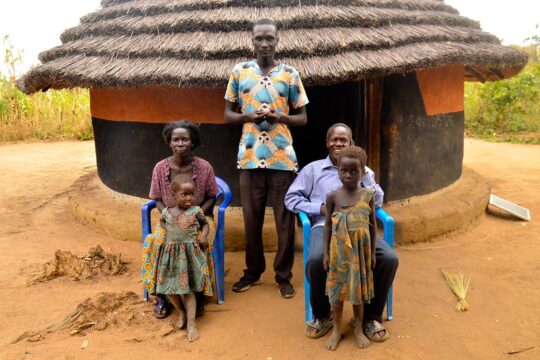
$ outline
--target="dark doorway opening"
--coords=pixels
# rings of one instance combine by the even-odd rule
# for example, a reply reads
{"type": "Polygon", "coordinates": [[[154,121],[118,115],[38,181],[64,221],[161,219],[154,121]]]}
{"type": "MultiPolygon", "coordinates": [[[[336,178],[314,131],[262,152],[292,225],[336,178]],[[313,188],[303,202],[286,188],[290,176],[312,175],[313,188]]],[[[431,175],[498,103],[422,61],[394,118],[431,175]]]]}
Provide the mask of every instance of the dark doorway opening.
{"type": "Polygon", "coordinates": [[[310,102],[307,106],[308,122],[306,126],[291,129],[294,141],[294,146],[301,168],[310,162],[327,157],[325,142],[327,129],[333,124],[339,122],[347,124],[351,128],[355,144],[365,149],[370,157],[369,164],[377,174],[380,144],[379,139],[380,130],[379,121],[379,113],[375,112],[379,106],[378,102],[379,96],[378,89],[370,79],[333,85],[309,87],[306,91],[310,102]]]}

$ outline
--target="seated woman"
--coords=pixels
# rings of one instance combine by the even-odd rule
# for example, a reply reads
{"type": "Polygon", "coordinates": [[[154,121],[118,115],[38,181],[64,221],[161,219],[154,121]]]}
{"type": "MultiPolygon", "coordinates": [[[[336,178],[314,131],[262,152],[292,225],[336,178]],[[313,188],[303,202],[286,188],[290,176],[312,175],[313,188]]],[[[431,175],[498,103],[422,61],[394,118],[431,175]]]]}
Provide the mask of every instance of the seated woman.
{"type": "MultiPolygon", "coordinates": [[[[208,236],[208,245],[206,252],[212,283],[215,284],[215,280],[212,253],[216,231],[216,227],[213,217],[213,208],[218,190],[212,166],[206,161],[193,155],[193,151],[200,143],[200,130],[198,126],[186,120],[181,120],[166,124],[162,133],[165,142],[171,149],[173,155],[158,162],[153,171],[149,197],[156,201],[157,209],[161,214],[164,208],[177,206],[171,186],[172,180],[179,175],[192,177],[196,189],[193,201],[193,206],[199,206],[206,216],[210,228],[208,236]]],[[[154,306],[154,317],[163,318],[168,315],[168,309],[165,298],[156,292],[157,263],[160,255],[161,247],[164,243],[166,234],[163,224],[157,223],[153,233],[147,236],[143,249],[143,284],[150,294],[157,294],[154,306]]],[[[204,308],[204,296],[197,292],[197,314],[202,315],[204,308]]]]}

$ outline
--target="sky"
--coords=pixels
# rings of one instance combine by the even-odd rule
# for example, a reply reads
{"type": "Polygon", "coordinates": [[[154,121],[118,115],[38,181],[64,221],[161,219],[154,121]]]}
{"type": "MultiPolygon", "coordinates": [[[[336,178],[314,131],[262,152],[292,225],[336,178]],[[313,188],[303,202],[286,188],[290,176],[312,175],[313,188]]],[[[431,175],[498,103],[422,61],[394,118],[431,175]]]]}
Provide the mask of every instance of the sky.
{"type": "MultiPolygon", "coordinates": [[[[39,64],[38,54],[60,44],[60,35],[64,30],[78,25],[80,17],[100,8],[100,0],[0,0],[0,38],[9,34],[10,43],[17,48],[23,50],[23,63],[18,67],[19,73],[25,71],[33,65],[39,64]]],[[[540,30],[535,28],[536,24],[540,23],[540,0],[445,0],[445,2],[459,10],[460,14],[480,22],[483,30],[493,34],[502,39],[504,44],[514,44],[523,45],[526,37],[536,34],[540,36],[540,30]]],[[[0,39],[0,61],[4,56],[4,46],[0,39]]],[[[0,71],[6,73],[5,69],[0,63],[0,71]]]]}

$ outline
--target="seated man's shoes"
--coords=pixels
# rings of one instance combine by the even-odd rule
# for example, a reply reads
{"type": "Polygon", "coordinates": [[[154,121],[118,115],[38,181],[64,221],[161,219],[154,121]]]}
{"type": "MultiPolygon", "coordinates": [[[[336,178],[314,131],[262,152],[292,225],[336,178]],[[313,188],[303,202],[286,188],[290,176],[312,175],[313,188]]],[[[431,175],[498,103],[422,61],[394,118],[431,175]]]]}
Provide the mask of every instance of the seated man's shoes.
{"type": "Polygon", "coordinates": [[[363,331],[366,336],[370,341],[375,342],[382,342],[386,341],[389,337],[389,333],[387,329],[379,322],[374,320],[369,320],[371,321],[366,321],[363,325],[363,331]]]}
{"type": "Polygon", "coordinates": [[[315,339],[319,338],[327,334],[333,326],[333,322],[332,319],[314,319],[306,322],[305,334],[307,338],[315,339]]]}

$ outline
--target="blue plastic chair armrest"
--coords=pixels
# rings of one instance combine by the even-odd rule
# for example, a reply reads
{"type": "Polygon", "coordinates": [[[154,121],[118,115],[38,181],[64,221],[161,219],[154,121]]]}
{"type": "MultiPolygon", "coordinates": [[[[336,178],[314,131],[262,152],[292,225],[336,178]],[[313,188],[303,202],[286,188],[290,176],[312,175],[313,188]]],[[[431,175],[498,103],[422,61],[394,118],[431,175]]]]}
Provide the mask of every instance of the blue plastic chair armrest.
{"type": "Polygon", "coordinates": [[[376,211],[376,217],[382,222],[384,230],[384,241],[392,248],[394,248],[394,221],[393,217],[388,214],[383,208],[378,208],[376,211]]]}
{"type": "Polygon", "coordinates": [[[218,194],[216,196],[216,202],[219,198],[224,197],[218,208],[218,213],[216,237],[214,243],[214,250],[213,254],[214,260],[214,267],[217,285],[217,292],[218,304],[224,304],[224,247],[225,215],[226,209],[232,200],[233,195],[227,183],[219,177],[216,177],[216,182],[218,186],[219,190],[218,194]]]}
{"type": "Polygon", "coordinates": [[[308,215],[304,212],[300,211],[299,213],[299,217],[302,224],[302,227],[305,235],[306,232],[309,233],[311,229],[311,223],[308,215]]]}
{"type": "MultiPolygon", "coordinates": [[[[220,191],[216,196],[216,201],[221,197],[223,197],[223,201],[219,204],[218,211],[217,232],[220,234],[224,234],[225,218],[225,213],[226,209],[232,200],[233,196],[229,186],[225,181],[218,177],[216,177],[216,182],[220,191]]],[[[221,250],[220,248],[216,250],[221,250]]]]}
{"type": "Polygon", "coordinates": [[[216,201],[222,196],[223,196],[223,200],[219,206],[218,211],[218,223],[219,221],[219,216],[222,211],[223,213],[232,200],[233,196],[229,186],[228,185],[225,181],[218,177],[216,177],[216,182],[220,190],[216,197],[216,201]]]}
{"type": "Polygon", "coordinates": [[[299,217],[301,221],[302,225],[303,235],[303,251],[304,273],[304,291],[305,313],[305,321],[307,322],[313,319],[310,298],[310,291],[311,293],[310,285],[308,281],[306,272],[309,255],[309,246],[311,230],[311,222],[308,215],[304,212],[299,212],[299,217]]]}
{"type": "Polygon", "coordinates": [[[151,201],[141,206],[142,218],[142,241],[144,242],[145,239],[147,235],[151,233],[151,218],[150,214],[152,209],[156,208],[156,202],[155,200],[151,200],[151,201]]]}
{"type": "MultiPolygon", "coordinates": [[[[376,211],[376,217],[382,222],[384,230],[384,240],[393,250],[394,246],[394,220],[386,211],[379,207],[376,211]]],[[[393,317],[393,285],[389,290],[387,301],[387,319],[392,321],[393,317]]]]}

